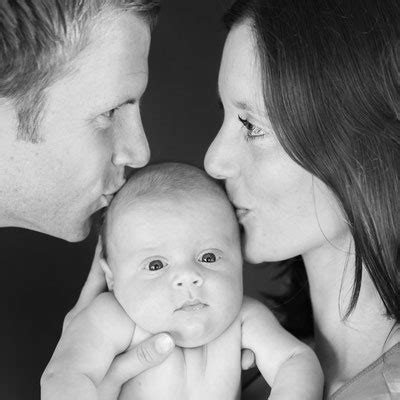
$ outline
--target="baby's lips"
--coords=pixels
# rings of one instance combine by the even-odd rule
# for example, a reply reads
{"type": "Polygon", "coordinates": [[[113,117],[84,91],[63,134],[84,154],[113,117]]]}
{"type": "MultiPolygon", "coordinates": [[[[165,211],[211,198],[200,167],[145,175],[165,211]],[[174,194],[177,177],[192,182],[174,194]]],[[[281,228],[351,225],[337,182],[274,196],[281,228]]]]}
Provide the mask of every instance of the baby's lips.
{"type": "Polygon", "coordinates": [[[193,300],[188,300],[183,303],[181,307],[176,310],[180,311],[198,311],[208,306],[207,304],[197,299],[193,300]]]}

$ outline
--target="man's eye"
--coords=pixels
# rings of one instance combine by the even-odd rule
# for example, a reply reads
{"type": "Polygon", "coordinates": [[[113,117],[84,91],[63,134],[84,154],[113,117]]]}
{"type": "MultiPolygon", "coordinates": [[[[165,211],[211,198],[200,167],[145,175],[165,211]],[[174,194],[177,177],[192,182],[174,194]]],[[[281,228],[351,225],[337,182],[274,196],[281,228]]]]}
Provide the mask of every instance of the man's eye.
{"type": "Polygon", "coordinates": [[[167,265],[160,260],[153,260],[148,264],[147,269],[150,271],[157,271],[165,267],[167,265]]]}
{"type": "Polygon", "coordinates": [[[205,253],[201,256],[200,261],[204,263],[213,263],[217,261],[217,257],[214,253],[210,252],[206,253],[205,253]]]}
{"type": "Polygon", "coordinates": [[[117,108],[114,108],[108,111],[103,113],[102,115],[107,118],[110,119],[112,119],[113,118],[115,113],[119,108],[120,107],[115,107],[117,108]]]}

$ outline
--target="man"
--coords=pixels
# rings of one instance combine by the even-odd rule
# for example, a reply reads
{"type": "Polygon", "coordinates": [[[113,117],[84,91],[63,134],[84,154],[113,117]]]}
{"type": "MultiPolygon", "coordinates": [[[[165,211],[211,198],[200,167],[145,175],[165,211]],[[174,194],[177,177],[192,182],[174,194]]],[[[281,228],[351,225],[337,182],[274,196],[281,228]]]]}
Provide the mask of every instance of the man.
{"type": "MultiPolygon", "coordinates": [[[[0,171],[0,226],[16,226],[32,229],[70,241],[83,240],[89,233],[92,213],[108,205],[114,194],[124,184],[124,170],[126,166],[139,168],[149,161],[149,149],[140,118],[139,103],[147,84],[148,73],[147,60],[150,42],[150,28],[158,7],[158,1],[144,0],[14,0],[0,3],[0,171]]],[[[102,385],[117,394],[120,386],[128,379],[163,360],[174,346],[168,335],[159,335],[117,358],[105,374],[102,385]]],[[[76,307],[67,319],[60,343],[67,344],[72,331],[77,331],[80,320],[90,313],[93,299],[104,289],[104,279],[95,261],[76,307]]],[[[55,356],[43,378],[42,398],[62,398],[57,391],[57,380],[71,360],[60,360],[55,356]]],[[[85,395],[88,400],[97,398],[97,389],[93,386],[85,395]]]]}

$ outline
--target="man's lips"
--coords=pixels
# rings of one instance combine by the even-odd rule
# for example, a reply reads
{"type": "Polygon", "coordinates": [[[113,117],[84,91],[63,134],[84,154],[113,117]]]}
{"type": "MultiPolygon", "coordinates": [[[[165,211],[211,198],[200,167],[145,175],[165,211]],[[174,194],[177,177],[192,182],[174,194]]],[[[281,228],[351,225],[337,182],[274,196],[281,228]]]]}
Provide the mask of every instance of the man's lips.
{"type": "Polygon", "coordinates": [[[189,312],[198,311],[208,307],[208,304],[204,303],[199,300],[196,299],[196,300],[187,301],[183,303],[183,305],[179,308],[174,311],[180,311],[189,312]]]}
{"type": "Polygon", "coordinates": [[[236,208],[236,215],[239,220],[242,220],[250,211],[249,209],[243,208],[236,208]]]}
{"type": "Polygon", "coordinates": [[[105,206],[109,206],[109,205],[111,202],[116,193],[120,190],[125,183],[126,181],[124,180],[121,184],[117,186],[117,189],[114,189],[109,192],[110,193],[106,193],[101,196],[102,197],[102,201],[105,206]]]}
{"type": "Polygon", "coordinates": [[[112,200],[114,196],[114,194],[106,194],[108,195],[103,194],[100,199],[101,207],[101,208],[106,207],[108,207],[112,200]]]}

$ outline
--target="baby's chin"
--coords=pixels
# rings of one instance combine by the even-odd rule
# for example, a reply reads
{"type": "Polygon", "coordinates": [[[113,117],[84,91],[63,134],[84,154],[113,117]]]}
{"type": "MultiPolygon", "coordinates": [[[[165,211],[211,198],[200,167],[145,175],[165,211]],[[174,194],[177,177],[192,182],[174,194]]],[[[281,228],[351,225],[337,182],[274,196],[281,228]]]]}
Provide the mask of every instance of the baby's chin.
{"type": "Polygon", "coordinates": [[[190,348],[199,347],[209,343],[218,337],[222,333],[220,329],[215,329],[215,327],[207,326],[208,324],[201,323],[200,321],[193,321],[193,322],[180,327],[170,330],[170,333],[174,340],[176,344],[180,347],[190,348]]]}

